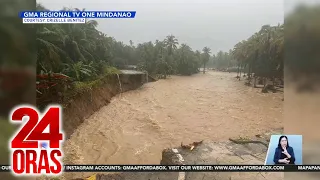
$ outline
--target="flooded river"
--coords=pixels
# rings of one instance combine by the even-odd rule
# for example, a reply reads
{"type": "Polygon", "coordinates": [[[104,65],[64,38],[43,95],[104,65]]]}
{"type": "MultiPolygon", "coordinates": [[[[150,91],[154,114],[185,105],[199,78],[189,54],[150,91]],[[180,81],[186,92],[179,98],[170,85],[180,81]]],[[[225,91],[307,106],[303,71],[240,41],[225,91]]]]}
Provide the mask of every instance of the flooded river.
{"type": "Polygon", "coordinates": [[[172,76],[168,79],[146,84],[139,89],[121,94],[113,98],[110,104],[103,107],[84,122],[75,132],[69,140],[65,142],[65,156],[74,163],[89,164],[160,164],[161,153],[164,148],[179,146],[181,142],[188,143],[206,139],[222,141],[231,138],[251,136],[276,128],[282,127],[283,93],[260,93],[261,89],[256,89],[245,86],[243,80],[239,82],[233,73],[215,72],[208,72],[204,74],[199,74],[189,77],[172,76]]]}

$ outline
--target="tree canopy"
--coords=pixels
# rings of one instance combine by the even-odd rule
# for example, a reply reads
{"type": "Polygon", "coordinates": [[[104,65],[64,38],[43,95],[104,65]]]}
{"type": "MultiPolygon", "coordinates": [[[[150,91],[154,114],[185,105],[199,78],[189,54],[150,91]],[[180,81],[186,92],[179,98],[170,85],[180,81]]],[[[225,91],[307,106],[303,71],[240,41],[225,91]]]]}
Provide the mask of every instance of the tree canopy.
{"type": "MultiPolygon", "coordinates": [[[[161,74],[164,78],[170,74],[190,75],[197,72],[200,65],[205,62],[200,60],[199,51],[195,52],[186,44],[179,45],[178,39],[173,35],[168,35],[165,39],[141,43],[136,45],[130,40],[127,45],[97,30],[98,22],[91,20],[83,24],[45,24],[37,26],[37,43],[38,47],[37,74],[52,73],[62,73],[78,81],[82,81],[91,80],[104,73],[107,67],[111,67],[122,68],[128,65],[135,65],[141,70],[146,71],[150,74],[161,74]]],[[[39,4],[37,6],[37,10],[48,10],[39,4]]],[[[81,11],[78,9],[69,9],[65,8],[62,10],[74,10],[81,11]]],[[[204,51],[207,59],[208,52],[204,51]]]]}
{"type": "MultiPolygon", "coordinates": [[[[165,39],[152,41],[136,44],[131,40],[126,44],[97,30],[98,23],[93,20],[89,20],[84,24],[43,24],[36,26],[37,30],[37,44],[38,48],[37,65],[37,74],[56,73],[60,73],[68,76],[77,81],[82,81],[93,80],[107,72],[110,67],[121,69],[129,65],[135,65],[139,70],[148,72],[149,74],[158,75],[163,78],[173,74],[190,75],[199,72],[199,68],[202,66],[205,74],[206,65],[210,64],[219,69],[228,69],[236,67],[240,70],[246,68],[250,80],[251,75],[268,78],[282,78],[283,74],[284,55],[284,30],[283,25],[272,26],[268,25],[262,26],[260,30],[247,39],[240,42],[227,52],[220,51],[212,56],[210,47],[205,47],[200,51],[194,51],[188,44],[180,44],[177,38],[173,34],[168,35],[165,39]]],[[[39,4],[37,6],[37,10],[48,10],[39,4]]],[[[69,9],[65,8],[62,10],[71,10],[82,11],[78,9],[69,9]]]]}
{"type": "Polygon", "coordinates": [[[261,27],[260,31],[256,32],[246,40],[237,43],[234,47],[227,52],[220,51],[216,54],[212,56],[213,66],[219,69],[230,69],[237,66],[241,69],[246,68],[249,79],[253,74],[255,77],[272,78],[283,78],[284,62],[284,25],[280,25],[275,26],[265,25],[261,27]]]}

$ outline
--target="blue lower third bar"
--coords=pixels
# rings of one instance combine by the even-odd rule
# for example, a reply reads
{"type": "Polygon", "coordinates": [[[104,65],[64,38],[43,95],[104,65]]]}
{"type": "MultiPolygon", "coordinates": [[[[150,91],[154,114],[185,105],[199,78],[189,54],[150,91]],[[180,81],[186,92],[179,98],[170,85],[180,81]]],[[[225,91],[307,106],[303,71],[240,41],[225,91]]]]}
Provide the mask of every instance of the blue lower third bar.
{"type": "Polygon", "coordinates": [[[86,23],[86,19],[84,18],[23,18],[22,20],[23,24],[63,24],[82,24],[86,23]]]}
{"type": "Polygon", "coordinates": [[[24,11],[19,13],[19,17],[22,18],[135,18],[136,15],[136,11],[24,11]]]}

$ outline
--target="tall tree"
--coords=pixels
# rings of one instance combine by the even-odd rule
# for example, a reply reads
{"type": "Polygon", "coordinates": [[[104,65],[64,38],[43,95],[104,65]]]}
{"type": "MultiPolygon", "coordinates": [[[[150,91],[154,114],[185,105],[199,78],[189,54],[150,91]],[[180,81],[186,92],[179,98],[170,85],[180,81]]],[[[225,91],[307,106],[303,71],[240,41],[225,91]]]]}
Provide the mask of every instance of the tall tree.
{"type": "Polygon", "coordinates": [[[164,41],[164,42],[166,45],[168,49],[168,53],[169,55],[173,55],[173,51],[177,49],[178,43],[179,45],[178,41],[174,35],[168,35],[164,41]]]}
{"type": "Polygon", "coordinates": [[[205,74],[206,65],[208,62],[210,58],[211,49],[207,47],[204,47],[202,51],[203,51],[202,57],[203,69],[203,74],[205,74]]]}

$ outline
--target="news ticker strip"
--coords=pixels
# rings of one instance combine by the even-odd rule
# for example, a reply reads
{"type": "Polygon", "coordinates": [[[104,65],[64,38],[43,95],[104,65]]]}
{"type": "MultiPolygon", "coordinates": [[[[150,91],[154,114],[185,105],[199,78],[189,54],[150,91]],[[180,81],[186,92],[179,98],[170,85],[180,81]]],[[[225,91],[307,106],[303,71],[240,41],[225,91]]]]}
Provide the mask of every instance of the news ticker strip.
{"type": "MultiPolygon", "coordinates": [[[[64,172],[160,172],[179,172],[183,171],[190,172],[320,172],[320,165],[64,165],[64,172]]],[[[0,165],[1,167],[0,172],[10,172],[10,165],[0,165]]]]}

